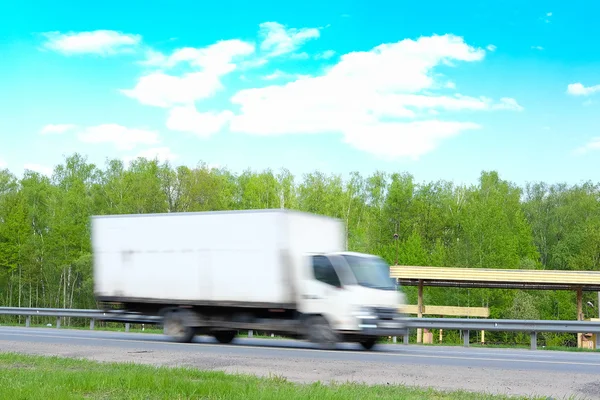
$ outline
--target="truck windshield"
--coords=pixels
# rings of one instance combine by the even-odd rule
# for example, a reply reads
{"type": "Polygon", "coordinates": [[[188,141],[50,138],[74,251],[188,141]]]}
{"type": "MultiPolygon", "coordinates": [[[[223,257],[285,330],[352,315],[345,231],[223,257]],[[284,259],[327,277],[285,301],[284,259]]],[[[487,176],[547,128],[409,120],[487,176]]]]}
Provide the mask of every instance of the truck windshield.
{"type": "Polygon", "coordinates": [[[363,257],[351,255],[344,255],[344,257],[348,263],[359,285],[371,288],[386,290],[396,290],[396,284],[393,278],[390,277],[390,272],[389,265],[382,259],[374,257],[363,257]]]}

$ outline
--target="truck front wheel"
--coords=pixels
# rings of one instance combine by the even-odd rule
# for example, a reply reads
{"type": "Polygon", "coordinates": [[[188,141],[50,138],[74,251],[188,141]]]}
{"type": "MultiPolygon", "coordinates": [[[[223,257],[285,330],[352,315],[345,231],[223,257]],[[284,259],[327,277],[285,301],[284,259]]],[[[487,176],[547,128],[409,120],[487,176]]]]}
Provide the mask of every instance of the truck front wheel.
{"type": "Polygon", "coordinates": [[[227,344],[231,343],[234,339],[236,337],[237,333],[236,331],[217,331],[213,333],[213,337],[220,343],[223,344],[227,344]]]}
{"type": "Polygon", "coordinates": [[[339,338],[335,331],[331,327],[326,319],[321,316],[314,316],[309,318],[308,324],[309,330],[308,336],[310,341],[318,345],[323,349],[331,350],[335,349],[338,342],[339,342],[339,338]]]}
{"type": "Polygon", "coordinates": [[[371,350],[375,346],[377,342],[377,338],[367,338],[365,339],[364,339],[359,342],[364,349],[367,350],[371,350]]]}

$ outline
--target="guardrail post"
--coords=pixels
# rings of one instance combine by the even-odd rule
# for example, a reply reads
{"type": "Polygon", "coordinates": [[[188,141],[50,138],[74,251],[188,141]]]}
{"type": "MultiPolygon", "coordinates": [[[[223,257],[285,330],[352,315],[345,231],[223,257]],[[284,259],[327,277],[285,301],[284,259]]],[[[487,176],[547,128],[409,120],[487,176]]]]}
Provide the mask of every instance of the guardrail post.
{"type": "Polygon", "coordinates": [[[26,316],[26,327],[30,327],[31,316],[26,316]]]}
{"type": "Polygon", "coordinates": [[[61,317],[57,317],[56,327],[57,329],[60,328],[60,321],[61,317]]]}
{"type": "Polygon", "coordinates": [[[393,336],[392,340],[395,345],[397,342],[397,337],[395,336],[393,336]]]}
{"type": "Polygon", "coordinates": [[[94,330],[95,324],[95,320],[93,317],[90,321],[90,330],[94,330]]]}
{"type": "Polygon", "coordinates": [[[249,330],[248,333],[248,338],[252,338],[253,336],[253,330],[249,330]]]}
{"type": "Polygon", "coordinates": [[[409,334],[408,332],[403,335],[403,343],[406,345],[410,344],[409,343],[409,334]]]}
{"type": "Polygon", "coordinates": [[[125,331],[128,332],[130,331],[130,323],[126,323],[125,326],[125,331]]]}
{"type": "Polygon", "coordinates": [[[531,333],[530,331],[531,343],[531,350],[536,350],[537,348],[537,332],[533,331],[531,333]]]}
{"type": "Polygon", "coordinates": [[[463,330],[463,338],[464,342],[463,343],[464,347],[469,347],[470,339],[470,335],[469,337],[470,331],[468,330],[463,330]]]}

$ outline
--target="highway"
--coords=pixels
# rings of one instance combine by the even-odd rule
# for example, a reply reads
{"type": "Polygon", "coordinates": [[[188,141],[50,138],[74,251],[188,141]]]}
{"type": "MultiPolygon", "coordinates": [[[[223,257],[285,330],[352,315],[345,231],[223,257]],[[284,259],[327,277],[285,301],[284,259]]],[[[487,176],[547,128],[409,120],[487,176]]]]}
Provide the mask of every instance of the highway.
{"type": "Polygon", "coordinates": [[[383,345],[372,351],[366,351],[354,344],[341,344],[338,350],[328,351],[320,350],[310,343],[288,340],[239,338],[231,345],[221,345],[207,337],[197,337],[194,343],[184,344],[174,343],[163,335],[45,328],[0,327],[0,351],[15,351],[33,354],[46,354],[81,357],[104,361],[131,361],[161,365],[180,365],[261,375],[278,374],[296,382],[325,381],[360,381],[368,383],[397,383],[433,387],[444,390],[459,389],[497,393],[559,397],[575,395],[579,398],[600,398],[600,354],[571,352],[517,350],[427,346],[383,345]]]}

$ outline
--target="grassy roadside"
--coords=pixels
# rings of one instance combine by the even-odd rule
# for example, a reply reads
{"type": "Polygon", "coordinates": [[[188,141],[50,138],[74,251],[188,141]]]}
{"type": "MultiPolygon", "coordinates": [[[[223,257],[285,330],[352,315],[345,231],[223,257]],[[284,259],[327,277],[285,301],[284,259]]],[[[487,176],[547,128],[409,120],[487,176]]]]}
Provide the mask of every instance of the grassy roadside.
{"type": "Polygon", "coordinates": [[[324,399],[405,399],[426,400],[457,399],[466,400],[485,399],[494,400],[518,398],[465,392],[443,392],[431,390],[388,385],[370,386],[352,383],[346,384],[326,385],[319,383],[308,385],[293,384],[280,377],[266,378],[202,371],[196,369],[156,367],[126,363],[102,363],[68,358],[33,356],[8,353],[0,353],[0,385],[3,398],[15,400],[28,399],[178,399],[186,398],[203,399],[324,399]]]}

